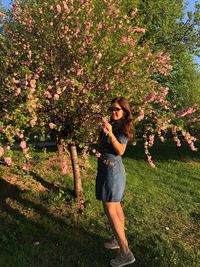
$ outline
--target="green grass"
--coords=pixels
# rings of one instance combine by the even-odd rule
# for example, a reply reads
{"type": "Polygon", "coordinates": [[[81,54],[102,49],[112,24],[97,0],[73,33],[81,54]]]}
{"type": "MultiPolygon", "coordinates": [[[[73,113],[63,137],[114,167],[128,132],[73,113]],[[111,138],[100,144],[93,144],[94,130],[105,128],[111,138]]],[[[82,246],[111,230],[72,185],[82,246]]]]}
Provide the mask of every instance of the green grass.
{"type": "MultiPolygon", "coordinates": [[[[73,196],[73,179],[69,176],[62,176],[57,161],[52,165],[48,165],[48,159],[55,155],[55,151],[35,151],[35,159],[32,171],[27,174],[15,167],[10,170],[4,166],[0,166],[0,266],[11,267],[60,267],[64,266],[103,267],[109,266],[109,260],[114,257],[116,252],[108,251],[103,248],[104,241],[110,237],[110,231],[100,203],[95,199],[94,192],[96,169],[96,159],[91,156],[90,161],[91,168],[84,172],[83,184],[85,195],[85,210],[81,213],[77,212],[76,202],[73,196]]],[[[142,267],[171,267],[175,266],[182,267],[197,267],[199,263],[198,245],[199,239],[198,225],[199,219],[199,192],[200,152],[193,153],[185,146],[178,152],[171,142],[164,144],[158,144],[151,150],[158,170],[151,169],[146,163],[141,143],[134,147],[129,147],[123,158],[127,176],[127,185],[123,203],[126,219],[127,236],[130,246],[136,257],[136,262],[129,266],[142,267]]]]}

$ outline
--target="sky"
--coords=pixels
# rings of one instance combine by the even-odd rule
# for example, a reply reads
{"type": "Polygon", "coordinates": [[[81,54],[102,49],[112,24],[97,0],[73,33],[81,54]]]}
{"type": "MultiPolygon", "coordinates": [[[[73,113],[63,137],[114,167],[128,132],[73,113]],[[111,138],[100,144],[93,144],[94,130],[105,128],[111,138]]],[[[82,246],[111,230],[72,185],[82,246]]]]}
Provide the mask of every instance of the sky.
{"type": "MultiPolygon", "coordinates": [[[[200,0],[188,0],[184,0],[185,3],[188,3],[187,9],[185,10],[190,11],[194,11],[194,6],[196,1],[199,3],[200,3],[200,0]]],[[[10,0],[2,0],[2,3],[5,8],[8,8],[11,2],[10,0]]],[[[196,57],[195,58],[195,62],[198,63],[199,67],[200,65],[200,58],[196,57]]]]}

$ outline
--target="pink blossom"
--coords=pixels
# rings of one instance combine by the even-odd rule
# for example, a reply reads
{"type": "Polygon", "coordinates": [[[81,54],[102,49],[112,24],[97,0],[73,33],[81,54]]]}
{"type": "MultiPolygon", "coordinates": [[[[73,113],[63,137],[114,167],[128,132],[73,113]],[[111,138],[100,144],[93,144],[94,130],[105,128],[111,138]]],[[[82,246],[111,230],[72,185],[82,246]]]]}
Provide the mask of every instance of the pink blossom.
{"type": "Polygon", "coordinates": [[[11,151],[9,150],[11,149],[9,145],[5,147],[6,152],[7,151],[11,151]]]}
{"type": "Polygon", "coordinates": [[[53,129],[57,126],[53,123],[49,123],[50,130],[51,129],[53,129]]]}
{"type": "Polygon", "coordinates": [[[173,126],[172,131],[172,133],[176,133],[177,130],[177,126],[173,126]]]}
{"type": "Polygon", "coordinates": [[[42,8],[38,8],[38,13],[42,14],[43,13],[42,8]]]}
{"type": "Polygon", "coordinates": [[[97,150],[93,148],[91,151],[93,154],[97,153],[97,150]]]}
{"type": "Polygon", "coordinates": [[[107,91],[109,90],[109,85],[107,84],[106,83],[104,87],[106,92],[107,91]]]}
{"type": "Polygon", "coordinates": [[[97,56],[97,58],[99,61],[102,57],[102,53],[99,52],[97,56]]]}
{"type": "Polygon", "coordinates": [[[103,25],[102,21],[101,23],[100,21],[97,26],[98,31],[99,30],[102,29],[103,25]]]}
{"type": "Polygon", "coordinates": [[[154,91],[152,92],[148,95],[146,96],[146,100],[148,103],[152,102],[155,98],[157,94],[158,93],[154,91]]]}
{"type": "Polygon", "coordinates": [[[137,116],[136,121],[140,121],[144,119],[145,112],[144,111],[141,107],[140,109],[140,113],[138,117],[137,116]]]}
{"type": "Polygon", "coordinates": [[[69,14],[70,12],[70,10],[66,2],[64,1],[63,0],[63,5],[66,13],[69,14]]]}
{"type": "Polygon", "coordinates": [[[79,76],[83,74],[83,69],[78,69],[77,72],[77,76],[79,76]]]}
{"type": "Polygon", "coordinates": [[[60,13],[62,10],[60,5],[58,4],[57,3],[56,8],[58,13],[60,13]]]}
{"type": "Polygon", "coordinates": [[[106,136],[107,134],[108,136],[109,132],[108,129],[104,126],[103,125],[102,129],[106,136]]]}
{"type": "Polygon", "coordinates": [[[156,169],[156,167],[154,163],[152,162],[154,161],[150,161],[148,162],[151,167],[155,169],[156,169]]]}
{"type": "Polygon", "coordinates": [[[138,9],[136,7],[131,13],[131,18],[134,18],[136,16],[138,9]]]}
{"type": "MultiPolygon", "coordinates": [[[[30,95],[31,95],[35,92],[35,88],[31,88],[30,91],[30,95]]],[[[31,97],[30,96],[30,98],[31,98],[31,97]]]]}
{"type": "Polygon", "coordinates": [[[32,55],[32,51],[30,50],[29,49],[28,54],[28,55],[30,59],[32,55]]]}
{"type": "Polygon", "coordinates": [[[49,91],[45,91],[44,95],[48,98],[50,98],[48,99],[52,98],[52,96],[49,91]]]}
{"type": "Polygon", "coordinates": [[[25,157],[28,161],[31,157],[30,154],[26,151],[25,153],[24,151],[25,157]]]}
{"type": "Polygon", "coordinates": [[[29,167],[27,163],[24,163],[23,165],[23,169],[24,171],[28,171],[29,169],[29,167]]]}
{"type": "Polygon", "coordinates": [[[148,162],[152,161],[152,156],[148,155],[147,158],[148,162]]]}
{"type": "Polygon", "coordinates": [[[20,143],[20,147],[23,149],[27,148],[26,147],[26,141],[21,141],[20,143]]]}
{"type": "Polygon", "coordinates": [[[181,145],[180,139],[176,136],[174,137],[173,138],[173,139],[176,143],[177,147],[180,147],[181,145]]]}
{"type": "Polygon", "coordinates": [[[133,52],[131,51],[129,51],[128,54],[129,57],[132,57],[133,56],[133,52]]]}
{"type": "Polygon", "coordinates": [[[195,147],[193,142],[189,145],[191,150],[193,151],[197,151],[198,149],[195,147]]]}
{"type": "Polygon", "coordinates": [[[132,33],[136,33],[134,32],[141,33],[145,33],[145,29],[143,28],[135,27],[134,29],[133,27],[132,33]]]}
{"type": "Polygon", "coordinates": [[[162,136],[159,137],[162,143],[163,142],[165,141],[165,138],[162,136]]]}
{"type": "Polygon", "coordinates": [[[5,157],[4,160],[7,165],[10,166],[12,165],[12,158],[10,157],[5,157]]]}
{"type": "Polygon", "coordinates": [[[156,102],[160,102],[160,104],[163,100],[163,96],[161,95],[156,98],[156,102]]]}
{"type": "Polygon", "coordinates": [[[149,135],[149,146],[152,146],[154,143],[154,135],[149,135]]]}
{"type": "Polygon", "coordinates": [[[20,82],[14,78],[13,77],[13,82],[14,84],[18,84],[20,82]]]}
{"type": "Polygon", "coordinates": [[[161,92],[164,98],[168,93],[169,89],[168,87],[167,87],[164,88],[163,89],[162,87],[161,92]]]}
{"type": "Polygon", "coordinates": [[[93,41],[94,37],[94,34],[89,34],[87,37],[87,43],[89,44],[93,41]]]}
{"type": "Polygon", "coordinates": [[[15,130],[18,137],[21,139],[24,137],[22,133],[20,133],[20,129],[18,128],[15,129],[15,130]]]}
{"type": "Polygon", "coordinates": [[[62,174],[64,175],[67,174],[67,165],[65,160],[62,160],[61,163],[62,174]]]}
{"type": "Polygon", "coordinates": [[[66,165],[62,167],[62,174],[65,175],[67,174],[67,165],[66,165]]]}
{"type": "Polygon", "coordinates": [[[31,127],[35,126],[37,119],[37,117],[36,117],[34,118],[30,121],[30,123],[31,127]]]}
{"type": "Polygon", "coordinates": [[[56,100],[58,100],[60,96],[58,94],[54,94],[54,97],[52,97],[56,100]]]}
{"type": "Polygon", "coordinates": [[[147,157],[147,160],[150,166],[155,169],[156,167],[152,160],[152,158],[149,154],[147,157]]]}
{"type": "Polygon", "coordinates": [[[75,32],[74,35],[75,36],[77,37],[80,31],[80,28],[78,27],[75,32]]]}
{"type": "Polygon", "coordinates": [[[101,153],[97,151],[95,154],[96,159],[97,158],[100,158],[101,157],[101,153]]]}
{"type": "Polygon", "coordinates": [[[166,105],[164,105],[164,109],[167,110],[169,110],[169,107],[166,105]]]}
{"type": "Polygon", "coordinates": [[[21,89],[20,88],[16,88],[15,91],[15,96],[17,96],[21,93],[21,89]]]}
{"type": "Polygon", "coordinates": [[[190,107],[181,111],[179,111],[175,114],[178,115],[180,117],[185,117],[185,116],[193,113],[196,112],[196,108],[192,107],[190,107]]]}
{"type": "Polygon", "coordinates": [[[187,133],[185,132],[187,131],[182,130],[182,135],[185,137],[187,133]]]}
{"type": "Polygon", "coordinates": [[[64,27],[66,33],[67,32],[69,31],[69,27],[67,26],[64,27]]]}
{"type": "Polygon", "coordinates": [[[30,84],[31,88],[35,88],[36,86],[36,80],[32,79],[31,81],[30,79],[30,84]]]}
{"type": "Polygon", "coordinates": [[[59,96],[62,92],[61,89],[57,89],[56,92],[59,96]]]}

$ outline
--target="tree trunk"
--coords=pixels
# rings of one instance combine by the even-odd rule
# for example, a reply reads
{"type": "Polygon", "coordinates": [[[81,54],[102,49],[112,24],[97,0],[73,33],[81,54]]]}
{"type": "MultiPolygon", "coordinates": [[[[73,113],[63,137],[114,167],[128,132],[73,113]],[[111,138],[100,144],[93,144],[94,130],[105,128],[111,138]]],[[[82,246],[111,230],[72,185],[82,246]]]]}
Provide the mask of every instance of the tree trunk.
{"type": "Polygon", "coordinates": [[[61,160],[63,160],[64,154],[64,139],[58,139],[57,145],[59,158],[61,160]]]}
{"type": "Polygon", "coordinates": [[[67,154],[69,156],[70,153],[69,152],[66,147],[66,145],[64,139],[60,138],[61,139],[57,139],[57,145],[59,157],[60,162],[62,171],[63,176],[64,175],[67,173],[67,169],[69,173],[68,162],[67,158],[67,154]]]}
{"type": "Polygon", "coordinates": [[[81,163],[84,168],[89,168],[90,164],[89,163],[89,157],[87,151],[88,153],[88,147],[87,149],[83,148],[83,150],[81,152],[81,156],[82,160],[81,163]]]}
{"type": "Polygon", "coordinates": [[[74,179],[74,186],[75,194],[78,199],[79,200],[83,200],[83,191],[81,178],[79,164],[77,152],[76,145],[74,144],[70,144],[70,150],[72,166],[74,179]]]}

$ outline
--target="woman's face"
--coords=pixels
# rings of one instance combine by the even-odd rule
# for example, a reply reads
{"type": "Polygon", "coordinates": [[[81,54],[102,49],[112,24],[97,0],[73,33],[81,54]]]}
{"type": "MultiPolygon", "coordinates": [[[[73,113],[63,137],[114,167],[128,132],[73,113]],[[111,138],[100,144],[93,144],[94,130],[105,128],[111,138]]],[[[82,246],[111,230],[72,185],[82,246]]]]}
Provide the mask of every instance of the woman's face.
{"type": "Polygon", "coordinates": [[[111,113],[111,116],[112,120],[118,120],[122,118],[123,116],[123,111],[121,107],[118,103],[113,103],[111,107],[109,109],[111,113]]]}

